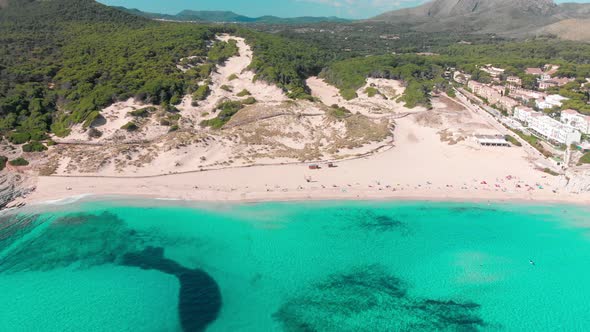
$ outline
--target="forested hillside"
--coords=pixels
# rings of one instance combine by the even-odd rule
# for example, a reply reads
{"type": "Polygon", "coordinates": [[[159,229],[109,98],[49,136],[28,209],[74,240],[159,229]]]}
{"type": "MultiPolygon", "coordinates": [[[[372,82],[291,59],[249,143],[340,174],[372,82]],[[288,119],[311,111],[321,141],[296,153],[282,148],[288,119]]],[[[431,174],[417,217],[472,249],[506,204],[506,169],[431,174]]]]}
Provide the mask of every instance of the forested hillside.
{"type": "Polygon", "coordinates": [[[320,71],[323,64],[317,50],[303,47],[301,43],[233,27],[155,22],[86,0],[22,1],[14,0],[0,13],[0,132],[10,138],[13,143],[44,140],[48,131],[62,136],[67,134],[70,126],[75,123],[90,122],[98,115],[98,111],[114,102],[132,97],[145,102],[168,105],[176,103],[197,84],[192,81],[206,78],[183,73],[175,67],[181,58],[192,56],[207,57],[209,45],[216,33],[229,32],[242,34],[251,42],[256,52],[253,67],[259,78],[277,83],[295,96],[305,97],[305,86],[303,81],[308,74],[320,71]]]}
{"type": "MultiPolygon", "coordinates": [[[[480,35],[467,42],[456,43],[462,36],[453,34],[443,38],[438,35],[412,32],[399,27],[400,34],[385,34],[382,25],[330,25],[330,30],[294,27],[260,32],[243,26],[158,22],[107,7],[90,0],[56,0],[46,1],[12,0],[0,13],[0,133],[15,143],[45,140],[49,131],[61,136],[67,135],[70,125],[77,123],[89,123],[97,117],[101,109],[115,102],[132,97],[147,103],[162,104],[165,109],[174,109],[169,105],[178,103],[183,95],[195,92],[219,60],[230,55],[231,50],[222,45],[212,47],[216,34],[226,32],[244,37],[253,49],[254,57],[250,67],[256,74],[255,78],[277,84],[292,98],[311,98],[304,80],[320,73],[331,83],[338,87],[347,98],[355,98],[355,92],[368,76],[403,79],[408,87],[406,95],[402,97],[408,106],[428,105],[432,88],[445,90],[448,86],[442,75],[448,67],[458,67],[479,76],[476,66],[486,63],[512,68],[515,73],[529,66],[535,67],[551,61],[561,65],[560,75],[582,79],[590,76],[590,45],[546,39],[522,42],[490,41],[480,35]],[[176,67],[180,60],[191,56],[207,60],[185,74],[176,67]],[[420,56],[415,53],[427,50],[437,54],[431,56],[420,56]]],[[[585,98],[576,98],[579,105],[583,104],[585,98]]]]}
{"type": "MultiPolygon", "coordinates": [[[[430,93],[434,87],[444,91],[448,86],[448,81],[442,78],[447,68],[457,68],[474,75],[474,79],[486,82],[485,74],[476,68],[484,64],[490,64],[507,69],[506,74],[520,76],[527,82],[523,74],[526,67],[540,67],[547,63],[560,64],[559,76],[577,78],[579,82],[585,82],[585,78],[590,77],[590,45],[572,42],[542,39],[522,42],[506,42],[493,45],[454,45],[436,48],[439,53],[430,55],[408,54],[401,54],[351,58],[334,62],[322,72],[322,76],[341,90],[346,99],[356,98],[356,90],[364,85],[366,77],[400,79],[406,82],[407,88],[406,93],[401,100],[411,107],[418,105],[429,105],[430,93]]],[[[588,100],[588,95],[576,95],[567,91],[556,91],[577,101],[577,103],[566,103],[566,107],[572,107],[581,111],[590,111],[585,104],[588,100]]],[[[528,79],[535,81],[534,77],[528,79]]]]}

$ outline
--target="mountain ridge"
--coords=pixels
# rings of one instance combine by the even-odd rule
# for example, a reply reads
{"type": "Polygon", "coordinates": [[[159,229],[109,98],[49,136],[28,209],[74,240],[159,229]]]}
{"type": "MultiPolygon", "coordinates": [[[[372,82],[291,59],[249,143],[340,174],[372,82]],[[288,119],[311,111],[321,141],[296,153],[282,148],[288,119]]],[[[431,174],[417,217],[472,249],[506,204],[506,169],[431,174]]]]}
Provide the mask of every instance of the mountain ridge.
{"type": "Polygon", "coordinates": [[[190,10],[186,9],[176,14],[164,14],[144,12],[138,9],[122,7],[112,7],[119,10],[132,14],[152,19],[179,21],[209,22],[222,23],[251,23],[274,24],[296,24],[307,23],[330,22],[349,22],[353,21],[337,17],[321,17],[305,16],[289,18],[285,18],[276,16],[268,15],[257,17],[250,17],[236,13],[232,11],[204,11],[190,10]]]}
{"type": "MultiPolygon", "coordinates": [[[[590,4],[570,3],[557,5],[553,0],[435,0],[416,7],[387,12],[370,19],[368,21],[394,22],[408,24],[418,31],[430,32],[437,31],[469,32],[484,33],[519,37],[544,33],[550,30],[544,28],[553,25],[559,26],[561,21],[587,18],[590,13],[590,4]]],[[[570,30],[566,32],[562,29],[553,28],[553,31],[562,31],[564,35],[572,34],[570,30]]]]}

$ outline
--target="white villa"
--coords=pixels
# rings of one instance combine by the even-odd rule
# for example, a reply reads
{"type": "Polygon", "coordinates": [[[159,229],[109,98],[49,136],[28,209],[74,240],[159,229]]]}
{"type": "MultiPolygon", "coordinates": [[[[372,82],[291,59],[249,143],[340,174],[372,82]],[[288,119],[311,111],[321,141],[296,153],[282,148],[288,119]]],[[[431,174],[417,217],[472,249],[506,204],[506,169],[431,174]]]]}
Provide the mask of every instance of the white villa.
{"type": "Polygon", "coordinates": [[[574,110],[569,109],[561,112],[561,122],[566,124],[575,128],[584,134],[590,134],[590,116],[583,115],[574,110]]]}

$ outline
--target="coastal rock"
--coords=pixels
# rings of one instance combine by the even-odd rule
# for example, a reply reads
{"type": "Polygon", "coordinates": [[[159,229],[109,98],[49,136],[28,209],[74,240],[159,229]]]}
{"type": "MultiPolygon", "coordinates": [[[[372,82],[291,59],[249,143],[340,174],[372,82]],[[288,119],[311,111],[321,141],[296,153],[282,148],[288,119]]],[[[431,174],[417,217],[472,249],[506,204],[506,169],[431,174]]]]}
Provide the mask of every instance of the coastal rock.
{"type": "Polygon", "coordinates": [[[565,187],[568,192],[580,194],[582,193],[586,193],[590,192],[590,169],[585,170],[578,170],[574,172],[568,174],[569,179],[565,187]]]}

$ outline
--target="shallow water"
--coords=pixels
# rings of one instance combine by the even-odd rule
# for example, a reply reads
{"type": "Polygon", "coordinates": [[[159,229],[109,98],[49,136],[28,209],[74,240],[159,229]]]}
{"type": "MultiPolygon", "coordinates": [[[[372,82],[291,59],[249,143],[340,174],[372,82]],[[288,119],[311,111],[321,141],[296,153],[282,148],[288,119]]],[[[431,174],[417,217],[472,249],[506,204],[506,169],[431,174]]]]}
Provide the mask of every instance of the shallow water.
{"type": "Polygon", "coordinates": [[[590,331],[590,210],[571,206],[533,206],[414,202],[329,202],[191,206],[181,202],[129,201],[87,201],[46,209],[44,213],[20,211],[19,215],[4,215],[0,223],[0,331],[264,331],[497,331],[590,331]]]}

